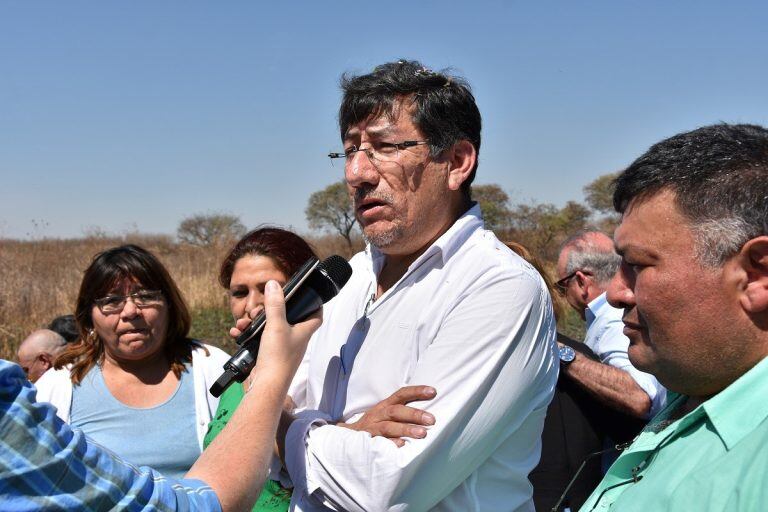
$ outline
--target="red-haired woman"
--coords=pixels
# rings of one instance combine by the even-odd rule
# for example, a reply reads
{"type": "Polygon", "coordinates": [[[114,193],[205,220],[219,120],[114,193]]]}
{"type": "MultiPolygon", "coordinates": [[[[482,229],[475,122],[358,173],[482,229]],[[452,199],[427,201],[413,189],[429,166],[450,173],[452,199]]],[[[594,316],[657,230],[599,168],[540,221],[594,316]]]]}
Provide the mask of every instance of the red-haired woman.
{"type": "MultiPolygon", "coordinates": [[[[263,227],[247,234],[232,248],[223,261],[219,276],[219,282],[228,292],[230,299],[230,309],[235,320],[248,317],[250,312],[264,303],[264,287],[268,280],[275,280],[284,285],[297,270],[309,259],[316,256],[310,246],[299,236],[289,231],[273,227],[263,227]]],[[[221,396],[218,410],[205,438],[205,447],[211,442],[226,424],[242,399],[250,381],[246,380],[243,385],[233,384],[221,396]]],[[[262,493],[253,509],[255,511],[288,511],[291,493],[275,481],[267,479],[262,493]]]]}

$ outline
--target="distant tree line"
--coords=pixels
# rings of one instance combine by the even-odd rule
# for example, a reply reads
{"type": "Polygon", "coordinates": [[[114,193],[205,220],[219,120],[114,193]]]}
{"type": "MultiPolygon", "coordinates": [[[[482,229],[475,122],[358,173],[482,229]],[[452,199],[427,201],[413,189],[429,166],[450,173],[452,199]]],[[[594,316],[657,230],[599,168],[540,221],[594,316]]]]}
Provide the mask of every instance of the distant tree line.
{"type": "MultiPolygon", "coordinates": [[[[551,263],[556,261],[559,244],[572,233],[587,228],[599,229],[611,234],[618,223],[618,218],[613,211],[612,200],[612,188],[616,173],[600,176],[583,188],[585,202],[569,201],[561,208],[551,203],[532,202],[512,204],[508,194],[497,184],[472,185],[472,198],[480,204],[486,227],[492,230],[503,240],[513,240],[524,245],[541,259],[551,263]]],[[[355,236],[359,236],[352,203],[343,180],[332,184],[310,195],[305,213],[310,228],[340,235],[351,248],[355,236]]]]}
{"type": "MultiPolygon", "coordinates": [[[[612,200],[612,189],[616,173],[600,176],[583,188],[584,202],[568,201],[562,208],[550,203],[527,202],[512,204],[509,196],[499,184],[481,184],[472,186],[472,198],[480,204],[487,229],[491,229],[503,240],[511,240],[522,244],[544,261],[551,263],[556,261],[559,246],[565,238],[577,231],[589,228],[599,229],[611,234],[618,223],[618,218],[613,211],[612,200]]],[[[340,237],[344,240],[349,254],[354,253],[354,247],[359,247],[361,235],[355,218],[353,206],[345,184],[342,180],[310,194],[305,212],[309,228],[340,237]]],[[[178,241],[197,246],[221,246],[231,243],[243,235],[247,230],[237,216],[219,212],[193,215],[181,221],[177,231],[178,241]]]]}

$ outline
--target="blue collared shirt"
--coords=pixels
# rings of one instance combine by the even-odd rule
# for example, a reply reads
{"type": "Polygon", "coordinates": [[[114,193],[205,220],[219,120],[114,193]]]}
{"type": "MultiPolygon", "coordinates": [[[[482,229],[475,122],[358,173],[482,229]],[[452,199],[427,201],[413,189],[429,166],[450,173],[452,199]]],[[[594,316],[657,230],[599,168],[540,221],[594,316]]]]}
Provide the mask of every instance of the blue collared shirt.
{"type": "Polygon", "coordinates": [[[26,379],[20,367],[5,360],[0,360],[0,461],[0,502],[4,511],[72,510],[89,511],[117,509],[122,510],[185,511],[190,510],[221,511],[221,506],[213,490],[199,480],[176,480],[164,477],[148,467],[137,467],[123,461],[113,453],[88,439],[81,431],[72,429],[55,415],[55,408],[49,404],[36,402],[36,390],[26,379]]]}
{"type": "Polygon", "coordinates": [[[652,375],[638,370],[631,364],[627,352],[629,345],[629,340],[623,332],[622,310],[611,306],[607,301],[606,293],[603,293],[588,304],[585,313],[587,329],[584,342],[599,358],[601,362],[628,372],[635,381],[648,395],[651,401],[651,408],[647,417],[652,417],[666,404],[666,391],[652,375]]]}

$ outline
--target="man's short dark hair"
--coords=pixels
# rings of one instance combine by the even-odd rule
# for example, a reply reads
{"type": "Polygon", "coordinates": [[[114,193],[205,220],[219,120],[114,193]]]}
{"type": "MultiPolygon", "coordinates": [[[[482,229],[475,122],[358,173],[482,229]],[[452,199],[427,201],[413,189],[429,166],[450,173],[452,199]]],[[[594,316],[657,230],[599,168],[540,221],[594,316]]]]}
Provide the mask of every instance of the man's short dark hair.
{"type": "Polygon", "coordinates": [[[56,317],[49,324],[48,329],[57,333],[64,338],[67,343],[73,343],[79,336],[79,332],[76,323],[74,315],[70,314],[56,317]]]}
{"type": "Polygon", "coordinates": [[[704,127],[668,138],[654,145],[618,176],[613,200],[617,212],[624,213],[632,201],[642,201],[664,190],[673,191],[677,208],[688,220],[696,236],[699,262],[712,266],[720,265],[739,250],[749,239],[768,234],[768,130],[761,126],[745,124],[732,125],[723,123],[704,127]]]}
{"type": "MultiPolygon", "coordinates": [[[[479,154],[481,139],[481,116],[470,87],[463,78],[451,75],[446,71],[434,72],[417,61],[400,60],[378,66],[369,74],[356,76],[347,74],[342,75],[341,86],[344,94],[339,111],[339,123],[342,140],[351,125],[383,115],[392,116],[398,100],[412,98],[414,107],[413,122],[428,140],[431,154],[434,158],[460,140],[468,140],[479,154]]],[[[470,186],[475,176],[477,162],[469,177],[462,185],[462,190],[469,196],[470,186]]]]}

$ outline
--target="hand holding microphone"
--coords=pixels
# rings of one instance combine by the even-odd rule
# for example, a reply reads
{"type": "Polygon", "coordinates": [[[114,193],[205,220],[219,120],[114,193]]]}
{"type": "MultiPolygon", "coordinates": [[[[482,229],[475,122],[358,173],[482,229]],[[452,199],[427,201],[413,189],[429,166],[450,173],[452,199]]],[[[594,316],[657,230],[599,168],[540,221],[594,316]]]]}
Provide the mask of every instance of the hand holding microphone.
{"type": "MultiPolygon", "coordinates": [[[[314,258],[307,261],[291,278],[284,288],[286,319],[289,324],[294,324],[307,318],[320,309],[322,305],[336,295],[352,274],[351,268],[344,258],[334,255],[321,262],[314,258]]],[[[257,315],[237,338],[236,343],[242,347],[224,366],[224,372],[211,387],[209,392],[218,398],[233,381],[243,382],[256,363],[262,334],[266,323],[266,316],[264,310],[257,315]]],[[[247,320],[237,324],[243,328],[247,320]]]]}
{"type": "Polygon", "coordinates": [[[267,320],[259,349],[260,362],[259,367],[269,368],[269,372],[280,374],[290,382],[301,361],[310,337],[322,323],[321,309],[316,311],[307,318],[293,326],[287,322],[285,301],[281,287],[277,281],[271,280],[265,285],[265,300],[263,312],[267,320]]]}

